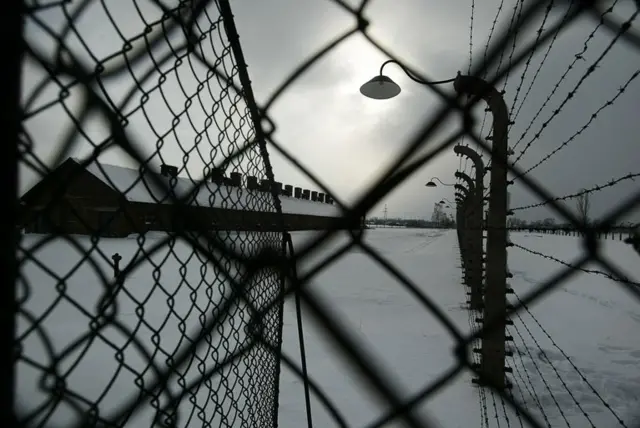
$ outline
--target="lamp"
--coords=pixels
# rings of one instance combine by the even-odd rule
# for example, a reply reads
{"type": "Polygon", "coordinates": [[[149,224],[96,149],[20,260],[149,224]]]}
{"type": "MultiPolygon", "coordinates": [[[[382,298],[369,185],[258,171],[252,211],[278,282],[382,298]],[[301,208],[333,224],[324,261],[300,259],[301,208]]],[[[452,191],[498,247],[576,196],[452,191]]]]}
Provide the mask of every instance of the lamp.
{"type": "Polygon", "coordinates": [[[384,75],[378,75],[362,85],[360,89],[361,94],[369,98],[376,99],[389,99],[395,97],[401,92],[401,88],[390,78],[384,75]]]}
{"type": "Polygon", "coordinates": [[[437,184],[434,182],[437,181],[443,185],[446,186],[454,186],[454,184],[449,184],[443,183],[440,179],[436,177],[432,177],[430,181],[425,184],[426,187],[437,187],[437,184]]]}
{"type": "Polygon", "coordinates": [[[395,60],[387,60],[381,65],[379,75],[375,76],[360,87],[361,94],[369,98],[382,100],[392,98],[400,94],[401,90],[400,86],[387,76],[382,74],[384,66],[390,63],[394,63],[400,66],[407,76],[418,83],[425,85],[434,85],[453,82],[455,78],[439,81],[426,81],[419,78],[414,75],[406,68],[402,64],[395,60]]]}

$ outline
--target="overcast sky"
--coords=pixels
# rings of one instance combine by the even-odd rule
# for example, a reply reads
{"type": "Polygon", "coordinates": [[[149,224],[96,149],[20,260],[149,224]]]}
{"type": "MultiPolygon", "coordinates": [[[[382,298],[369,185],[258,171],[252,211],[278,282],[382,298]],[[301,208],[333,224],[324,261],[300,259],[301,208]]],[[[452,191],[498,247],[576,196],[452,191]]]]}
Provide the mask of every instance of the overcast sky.
{"type": "MultiPolygon", "coordinates": [[[[439,107],[439,100],[429,90],[409,80],[396,64],[384,69],[404,90],[392,100],[370,100],[360,95],[359,86],[376,74],[386,57],[360,35],[354,35],[334,49],[291,85],[268,112],[277,127],[274,138],[330,187],[335,196],[348,203],[355,200],[402,149],[419,126],[439,107]]],[[[232,5],[257,103],[263,105],[280,83],[305,59],[356,24],[354,18],[330,0],[233,0],[232,5]]],[[[374,0],[365,15],[371,22],[370,34],[414,68],[437,80],[454,77],[458,70],[466,73],[469,63],[471,0],[426,1],[412,0],[374,0]]],[[[184,165],[183,150],[190,153],[186,163],[193,177],[201,176],[203,163],[192,149],[198,145],[204,160],[224,155],[211,152],[209,141],[218,142],[217,129],[204,121],[221,90],[213,88],[214,79],[198,90],[198,81],[207,76],[207,67],[196,60],[186,61],[161,85],[162,90],[152,91],[143,108],[131,116],[126,130],[149,154],[155,151],[161,134],[174,130],[164,138],[160,151],[170,164],[184,165]],[[188,96],[197,92],[202,96],[189,107],[192,121],[172,126],[172,112],[183,108],[188,96]],[[208,132],[196,143],[196,135],[206,128],[208,132]]],[[[558,197],[640,170],[638,149],[640,84],[639,77],[613,105],[603,110],[595,121],[566,147],[532,171],[529,175],[558,197]]],[[[556,39],[523,105],[522,100],[548,47],[544,45],[531,61],[515,106],[514,99],[524,69],[520,66],[499,84],[509,108],[519,112],[508,138],[517,158],[612,39],[611,33],[600,29],[589,43],[583,60],[578,61],[530,127],[530,123],[598,22],[585,17],[556,39]]],[[[628,42],[618,41],[597,68],[527,150],[518,165],[527,169],[572,136],[640,67],[640,55],[628,42]]],[[[118,34],[101,2],[96,2],[76,21],[76,29],[95,58],[85,50],[76,35],[65,40],[81,61],[92,70],[98,61],[122,49],[123,40],[141,33],[145,24],[133,4],[112,0],[105,3],[122,36],[118,34]]],[[[435,176],[451,184],[461,160],[450,149],[420,170],[369,213],[380,216],[386,203],[389,216],[429,218],[434,203],[445,197],[453,200],[452,187],[424,188],[424,184],[435,176]]],[[[38,155],[51,163],[55,148],[72,122],[60,103],[24,122],[38,155]]],[[[500,2],[496,0],[476,1],[472,42],[474,65],[481,59],[500,2]]],[[[638,181],[623,183],[592,196],[592,217],[601,216],[639,187],[638,181]]],[[[117,105],[151,62],[149,58],[102,84],[117,105]]],[[[299,186],[317,188],[296,168],[269,147],[276,180],[299,186]]],[[[88,140],[100,141],[110,134],[97,114],[87,122],[74,154],[87,154],[88,140]]],[[[26,26],[29,43],[50,51],[55,43],[31,22],[26,26]]],[[[23,90],[26,99],[43,72],[40,67],[27,62],[23,90]]],[[[539,201],[517,184],[510,187],[512,207],[539,201]]],[[[51,8],[39,16],[58,32],[66,19],[60,8],[51,8]]],[[[213,51],[222,47],[217,29],[203,43],[205,55],[216,67],[213,51]]],[[[506,27],[518,1],[506,0],[498,17],[498,28],[506,27]]],[[[82,112],[80,90],[72,90],[65,104],[72,115],[82,112]]],[[[145,1],[135,2],[149,22],[161,15],[157,7],[145,1]]],[[[99,158],[105,163],[132,164],[117,149],[99,158]]],[[[58,96],[59,90],[51,84],[32,105],[42,105],[58,96]]],[[[205,33],[218,13],[213,5],[201,21],[200,31],[205,33]]],[[[621,0],[614,10],[621,17],[629,17],[633,2],[621,0]]],[[[550,215],[542,209],[519,212],[519,218],[534,219],[550,215]]],[[[519,35],[517,49],[534,37],[542,16],[530,32],[519,35]]],[[[140,106],[142,93],[135,93],[124,109],[129,112],[140,106]]],[[[456,129],[453,122],[435,137],[432,145],[456,129]]],[[[106,69],[124,64],[122,56],[104,62],[106,69]]],[[[215,116],[222,121],[230,104],[227,98],[215,116]]],[[[547,26],[561,17],[565,9],[559,8],[550,15],[547,26]]],[[[23,189],[33,183],[33,176],[23,170],[23,189]]],[[[157,77],[138,85],[148,88],[157,84],[157,77]]],[[[183,36],[175,33],[168,39],[174,44],[183,36]]],[[[462,167],[471,175],[471,162],[462,162],[462,167]]],[[[482,135],[489,135],[490,114],[482,135]]],[[[476,110],[481,124],[484,112],[481,107],[476,110]]],[[[169,48],[157,48],[157,57],[169,48]]],[[[232,65],[228,54],[224,64],[232,65]]],[[[502,63],[508,63],[508,51],[502,63]]]]}

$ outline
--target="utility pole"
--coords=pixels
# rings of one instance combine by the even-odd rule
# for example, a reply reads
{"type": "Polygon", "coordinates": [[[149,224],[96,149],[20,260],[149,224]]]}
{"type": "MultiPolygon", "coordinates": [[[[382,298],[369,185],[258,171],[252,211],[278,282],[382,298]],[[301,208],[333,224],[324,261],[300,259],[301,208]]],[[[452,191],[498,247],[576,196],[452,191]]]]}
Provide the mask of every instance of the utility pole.
{"type": "Polygon", "coordinates": [[[385,204],[383,212],[384,214],[384,224],[383,222],[385,229],[387,226],[387,215],[388,211],[387,208],[387,204],[385,204]]]}

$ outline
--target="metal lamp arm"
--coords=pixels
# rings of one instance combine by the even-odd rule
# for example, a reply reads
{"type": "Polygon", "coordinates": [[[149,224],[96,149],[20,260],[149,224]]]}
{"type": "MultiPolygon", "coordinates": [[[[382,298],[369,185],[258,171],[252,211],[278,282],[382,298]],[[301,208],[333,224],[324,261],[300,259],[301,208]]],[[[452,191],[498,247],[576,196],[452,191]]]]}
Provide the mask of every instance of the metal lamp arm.
{"type": "Polygon", "coordinates": [[[439,182],[440,183],[445,186],[449,186],[451,187],[455,185],[456,184],[447,184],[443,182],[437,177],[432,177],[430,181],[434,181],[435,180],[439,182]]]}
{"type": "Polygon", "coordinates": [[[399,66],[411,80],[424,85],[434,85],[448,83],[455,81],[456,78],[438,81],[426,81],[421,79],[416,76],[402,64],[395,60],[391,59],[384,62],[383,63],[380,68],[380,75],[383,75],[383,68],[388,64],[393,63],[399,66]]]}

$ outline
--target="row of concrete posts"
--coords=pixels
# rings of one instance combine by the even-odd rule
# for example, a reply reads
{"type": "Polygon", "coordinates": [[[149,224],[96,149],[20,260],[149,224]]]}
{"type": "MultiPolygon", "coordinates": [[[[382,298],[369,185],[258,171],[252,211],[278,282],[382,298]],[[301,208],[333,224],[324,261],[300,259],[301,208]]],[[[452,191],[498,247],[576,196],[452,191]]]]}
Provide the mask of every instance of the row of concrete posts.
{"type": "MultiPolygon", "coordinates": [[[[266,179],[259,180],[254,176],[246,176],[246,189],[254,191],[268,192],[274,190],[277,195],[296,198],[297,199],[323,203],[333,204],[333,198],[328,194],[298,187],[294,187],[288,184],[283,185],[281,182],[274,181],[272,182],[266,179]]],[[[229,178],[225,181],[225,177],[218,176],[214,176],[213,181],[217,183],[237,187],[242,187],[242,174],[238,172],[233,172],[229,174],[229,178]]]]}
{"type": "Polygon", "coordinates": [[[508,205],[507,159],[508,155],[507,133],[509,122],[507,107],[500,92],[483,80],[476,77],[459,75],[454,82],[454,88],[458,93],[485,100],[493,118],[489,196],[485,198],[484,178],[486,170],[480,155],[469,147],[458,145],[454,149],[457,155],[467,157],[473,162],[475,173],[473,177],[458,171],[455,176],[461,184],[455,184],[457,233],[463,274],[463,283],[467,286],[468,303],[475,319],[481,326],[477,334],[481,344],[479,348],[474,348],[473,352],[480,355],[480,363],[471,364],[478,376],[473,382],[481,386],[490,385],[499,390],[509,388],[511,384],[506,375],[509,371],[505,359],[511,354],[507,351],[506,342],[513,339],[506,334],[506,326],[512,323],[507,316],[508,304],[507,295],[510,291],[506,281],[510,275],[507,270],[507,252],[508,240],[506,224],[508,205]],[[484,208],[488,200],[488,215],[484,217],[484,208]]]}
{"type": "MultiPolygon", "coordinates": [[[[334,204],[333,198],[328,194],[298,187],[287,184],[284,185],[280,182],[263,179],[259,180],[254,176],[246,176],[246,182],[244,187],[248,190],[253,191],[268,192],[273,190],[278,195],[303,200],[329,204],[334,204]]],[[[239,172],[235,171],[230,173],[227,178],[221,169],[214,169],[211,175],[211,181],[216,184],[239,188],[243,188],[243,175],[239,172]]],[[[171,177],[177,176],[177,167],[163,164],[160,170],[161,175],[171,177]]]]}

